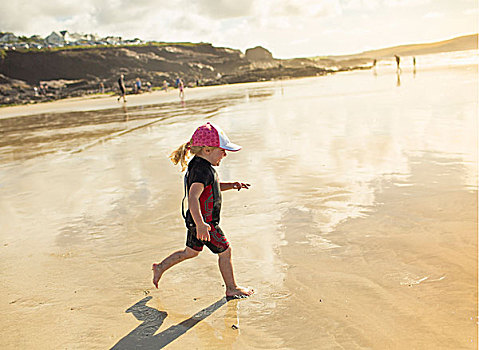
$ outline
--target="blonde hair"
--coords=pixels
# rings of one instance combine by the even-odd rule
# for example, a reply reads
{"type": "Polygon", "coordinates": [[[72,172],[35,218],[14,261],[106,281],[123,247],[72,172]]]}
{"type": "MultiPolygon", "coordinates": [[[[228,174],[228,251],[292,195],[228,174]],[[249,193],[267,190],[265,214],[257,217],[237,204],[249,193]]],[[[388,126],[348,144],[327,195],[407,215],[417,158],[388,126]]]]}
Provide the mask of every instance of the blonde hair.
{"type": "Polygon", "coordinates": [[[170,154],[169,159],[176,165],[180,163],[182,168],[181,171],[184,171],[188,165],[187,160],[191,154],[196,155],[200,154],[204,150],[212,150],[218,147],[206,146],[192,146],[190,141],[183,144],[170,154]]]}

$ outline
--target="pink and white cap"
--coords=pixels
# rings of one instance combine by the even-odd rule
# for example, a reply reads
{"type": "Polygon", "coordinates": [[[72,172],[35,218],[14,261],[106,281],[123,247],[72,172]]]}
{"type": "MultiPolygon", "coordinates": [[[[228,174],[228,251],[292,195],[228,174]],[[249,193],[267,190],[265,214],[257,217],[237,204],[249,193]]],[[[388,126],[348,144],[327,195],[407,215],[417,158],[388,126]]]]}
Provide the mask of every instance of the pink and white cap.
{"type": "Polygon", "coordinates": [[[213,123],[207,122],[207,123],[197,128],[193,135],[191,139],[191,146],[205,146],[218,147],[225,150],[232,151],[238,151],[242,148],[239,145],[232,143],[222,129],[213,123]]]}

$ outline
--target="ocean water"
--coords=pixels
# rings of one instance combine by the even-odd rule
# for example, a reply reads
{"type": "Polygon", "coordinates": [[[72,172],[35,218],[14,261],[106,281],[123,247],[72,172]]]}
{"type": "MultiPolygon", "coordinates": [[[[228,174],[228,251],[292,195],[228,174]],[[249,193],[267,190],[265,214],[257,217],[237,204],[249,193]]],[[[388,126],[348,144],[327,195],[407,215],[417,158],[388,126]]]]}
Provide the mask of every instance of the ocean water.
{"type": "MultiPolygon", "coordinates": [[[[479,50],[466,50],[462,51],[448,52],[416,56],[415,55],[417,68],[421,67],[421,69],[442,68],[449,68],[467,65],[475,65],[479,64],[479,50]]],[[[413,56],[402,56],[400,63],[401,67],[409,69],[413,69],[413,56]]],[[[390,59],[378,61],[378,67],[387,67],[396,69],[396,62],[394,58],[390,59]]]]}
{"type": "Polygon", "coordinates": [[[70,113],[50,113],[0,119],[0,237],[2,242],[0,309],[6,318],[2,326],[1,348],[35,347],[102,348],[125,344],[153,349],[168,344],[172,348],[296,349],[329,348],[465,348],[477,348],[477,238],[478,118],[477,51],[418,56],[415,71],[404,57],[401,73],[395,71],[395,62],[380,62],[376,70],[341,73],[322,77],[229,86],[202,92],[183,101],[158,103],[70,113]],[[214,256],[207,252],[166,272],[157,291],[151,286],[151,263],[184,246],[185,234],[180,211],[183,174],[167,160],[170,152],[188,139],[197,126],[207,120],[221,125],[232,141],[244,147],[239,153],[229,153],[217,170],[222,181],[242,181],[252,184],[250,190],[225,192],[221,224],[232,245],[237,283],[257,289],[255,297],[222,303],[223,287],[214,256]]]}

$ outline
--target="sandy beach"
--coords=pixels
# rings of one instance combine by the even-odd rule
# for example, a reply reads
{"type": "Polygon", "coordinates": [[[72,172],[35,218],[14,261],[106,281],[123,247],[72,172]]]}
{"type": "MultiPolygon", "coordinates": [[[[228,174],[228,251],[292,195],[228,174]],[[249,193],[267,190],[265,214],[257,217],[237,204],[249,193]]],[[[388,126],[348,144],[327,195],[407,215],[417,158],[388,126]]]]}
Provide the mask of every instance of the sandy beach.
{"type": "Polygon", "coordinates": [[[377,71],[360,71],[314,78],[185,90],[187,98],[181,103],[176,91],[129,96],[126,106],[113,97],[78,99],[0,109],[0,242],[1,256],[0,311],[4,316],[0,326],[1,349],[137,349],[477,349],[478,343],[478,215],[478,85],[477,64],[422,70],[419,64],[416,74],[407,66],[399,77],[390,66],[378,67],[377,71]],[[222,180],[251,182],[250,190],[224,192],[221,226],[231,241],[236,278],[241,285],[254,287],[257,293],[249,299],[226,301],[216,257],[208,251],[165,272],[158,290],[151,284],[151,265],[185,244],[186,234],[181,214],[182,174],[168,159],[168,154],[191,136],[196,126],[208,120],[218,123],[243,150],[227,156],[217,170],[222,180]]]}
{"type": "MultiPolygon", "coordinates": [[[[49,113],[75,112],[82,111],[92,111],[116,108],[120,106],[124,106],[123,102],[117,102],[118,95],[106,94],[88,95],[87,96],[71,98],[44,103],[30,104],[7,107],[0,108],[0,117],[2,119],[20,116],[49,113]]],[[[141,94],[133,94],[127,95],[127,106],[131,107],[178,101],[178,89],[171,88],[166,92],[163,90],[155,90],[151,92],[145,92],[141,94]]],[[[199,99],[211,96],[212,91],[223,90],[237,85],[224,86],[212,86],[197,88],[186,88],[188,95],[188,99],[199,99]]],[[[255,82],[247,85],[255,86],[255,82]]]]}

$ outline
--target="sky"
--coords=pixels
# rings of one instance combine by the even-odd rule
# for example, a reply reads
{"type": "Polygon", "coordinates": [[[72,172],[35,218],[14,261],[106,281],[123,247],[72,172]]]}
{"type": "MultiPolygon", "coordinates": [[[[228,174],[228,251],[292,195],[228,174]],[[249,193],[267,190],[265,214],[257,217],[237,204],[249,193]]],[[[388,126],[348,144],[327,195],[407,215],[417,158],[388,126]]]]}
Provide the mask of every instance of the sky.
{"type": "Polygon", "coordinates": [[[348,54],[397,45],[438,41],[478,32],[479,12],[478,0],[255,0],[44,0],[0,0],[0,31],[29,36],[38,34],[44,37],[54,31],[66,30],[73,32],[120,36],[125,39],[139,38],[145,40],[173,42],[208,42],[216,46],[244,50],[260,45],[270,50],[275,58],[285,58],[348,54]]]}

